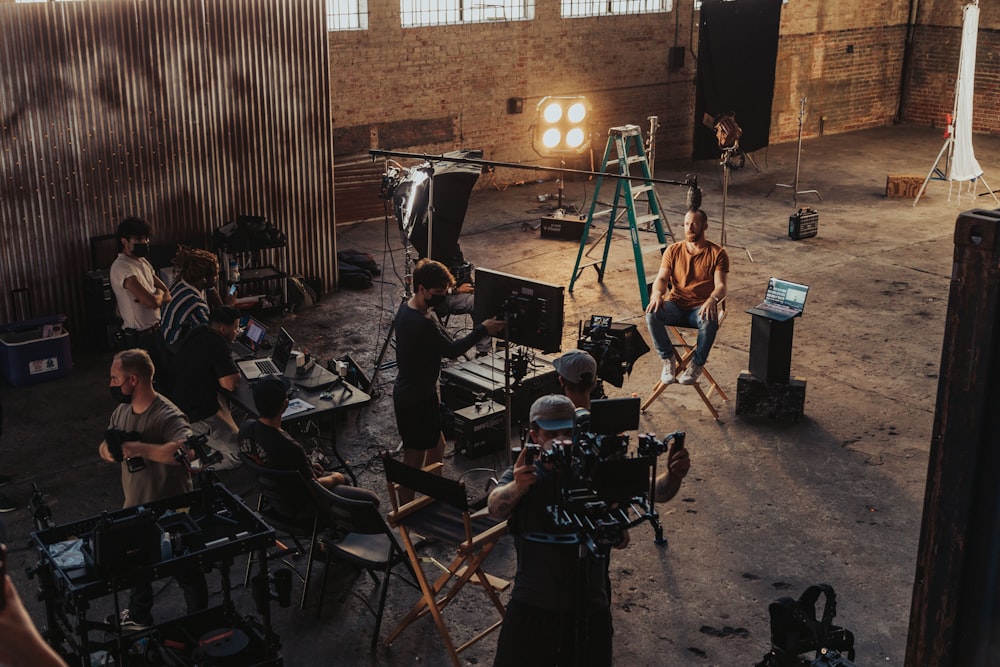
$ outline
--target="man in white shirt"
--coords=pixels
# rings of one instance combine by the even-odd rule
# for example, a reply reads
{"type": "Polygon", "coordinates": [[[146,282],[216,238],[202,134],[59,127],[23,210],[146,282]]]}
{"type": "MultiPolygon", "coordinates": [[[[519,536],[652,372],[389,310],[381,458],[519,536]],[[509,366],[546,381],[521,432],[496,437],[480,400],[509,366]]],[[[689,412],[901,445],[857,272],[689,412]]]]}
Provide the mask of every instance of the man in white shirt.
{"type": "Polygon", "coordinates": [[[118,312],[123,321],[123,332],[126,348],[141,348],[148,352],[160,377],[166,372],[164,343],[160,331],[161,308],[172,299],[167,287],[157,275],[153,267],[146,257],[149,253],[151,228],[150,224],[138,218],[127,217],[118,225],[117,235],[122,249],[110,268],[110,283],[116,299],[118,312]]]}

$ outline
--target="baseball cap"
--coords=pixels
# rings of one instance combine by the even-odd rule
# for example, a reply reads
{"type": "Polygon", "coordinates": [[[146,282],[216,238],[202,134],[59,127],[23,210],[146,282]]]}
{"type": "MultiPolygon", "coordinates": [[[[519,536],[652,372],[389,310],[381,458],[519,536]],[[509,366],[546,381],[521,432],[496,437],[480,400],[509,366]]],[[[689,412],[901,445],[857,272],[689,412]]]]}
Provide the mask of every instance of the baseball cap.
{"type": "Polygon", "coordinates": [[[540,397],[532,404],[529,415],[529,422],[537,424],[539,428],[548,431],[556,431],[573,428],[575,420],[575,412],[576,408],[572,401],[566,396],[553,394],[540,397]]]}
{"type": "Polygon", "coordinates": [[[584,374],[589,374],[590,376],[587,382],[593,382],[597,373],[597,364],[593,357],[585,351],[578,349],[571,349],[553,361],[553,365],[560,376],[574,384],[582,383],[584,374]]]}

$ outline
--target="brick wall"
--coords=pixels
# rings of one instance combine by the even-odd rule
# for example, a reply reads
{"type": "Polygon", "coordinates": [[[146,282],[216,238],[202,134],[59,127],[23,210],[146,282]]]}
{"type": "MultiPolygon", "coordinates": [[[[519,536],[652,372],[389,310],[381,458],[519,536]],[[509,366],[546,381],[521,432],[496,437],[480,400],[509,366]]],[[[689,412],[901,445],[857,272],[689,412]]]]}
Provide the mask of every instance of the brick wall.
{"type": "Polygon", "coordinates": [[[891,122],[896,113],[902,69],[903,46],[906,33],[905,25],[852,29],[808,35],[785,35],[781,37],[772,110],[771,143],[779,143],[797,139],[801,97],[807,98],[806,113],[803,119],[803,137],[837,133],[884,125],[891,122]]]}
{"type": "MultiPolygon", "coordinates": [[[[939,26],[921,26],[917,28],[907,98],[904,110],[904,120],[909,123],[941,127],[946,124],[946,115],[953,111],[961,38],[961,27],[939,26]]],[[[973,121],[972,128],[974,132],[1000,132],[1000,31],[982,28],[982,21],[978,37],[976,75],[974,85],[973,121]]]]}
{"type": "MultiPolygon", "coordinates": [[[[690,11],[679,19],[673,14],[561,20],[557,4],[547,0],[538,7],[533,21],[408,29],[399,29],[398,0],[371,0],[370,31],[331,33],[332,111],[337,155],[368,149],[368,140],[378,147],[413,152],[439,152],[459,147],[480,148],[492,160],[556,166],[556,162],[540,158],[531,147],[536,104],[546,95],[586,95],[593,105],[593,140],[600,160],[609,127],[630,123],[648,127],[647,116],[657,115],[662,129],[656,141],[659,154],[690,154],[694,97],[695,61],[688,52],[683,70],[668,70],[667,51],[675,42],[675,29],[683,47],[690,33],[690,11]],[[507,99],[512,97],[523,98],[523,114],[507,114],[507,99]]],[[[501,173],[499,177],[511,180],[530,178],[529,172],[501,173]]]]}

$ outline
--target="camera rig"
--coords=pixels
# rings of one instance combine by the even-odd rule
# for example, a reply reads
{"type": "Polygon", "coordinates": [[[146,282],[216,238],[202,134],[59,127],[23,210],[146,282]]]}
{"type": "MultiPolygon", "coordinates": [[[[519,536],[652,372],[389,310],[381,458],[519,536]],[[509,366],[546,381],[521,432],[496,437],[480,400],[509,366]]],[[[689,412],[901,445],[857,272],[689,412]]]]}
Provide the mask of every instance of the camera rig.
{"type": "MultiPolygon", "coordinates": [[[[581,408],[577,410],[572,440],[554,440],[550,449],[544,450],[538,445],[525,445],[525,462],[530,464],[536,460],[552,466],[556,479],[555,502],[546,507],[554,527],[575,532],[580,542],[595,556],[601,556],[624,540],[624,531],[647,521],[653,526],[656,544],[664,544],[663,531],[655,505],[656,460],[672,448],[683,449],[686,433],[678,431],[658,439],[651,433],[638,434],[635,450],[631,452],[629,435],[615,429],[622,424],[622,415],[613,415],[591,422],[591,411],[581,408]]],[[[606,402],[623,410],[633,405],[629,398],[606,402]]]]}
{"type": "Polygon", "coordinates": [[[625,375],[630,374],[637,359],[647,352],[649,348],[633,324],[624,325],[614,323],[609,315],[592,315],[588,323],[580,322],[579,326],[577,347],[589,353],[597,363],[598,379],[607,381],[617,387],[623,387],[625,375]]]}
{"type": "Polygon", "coordinates": [[[207,445],[208,434],[196,434],[188,437],[180,448],[174,453],[174,459],[183,466],[193,471],[202,470],[223,460],[223,454],[207,445]],[[189,451],[193,452],[193,456],[189,458],[185,452],[189,451]]]}

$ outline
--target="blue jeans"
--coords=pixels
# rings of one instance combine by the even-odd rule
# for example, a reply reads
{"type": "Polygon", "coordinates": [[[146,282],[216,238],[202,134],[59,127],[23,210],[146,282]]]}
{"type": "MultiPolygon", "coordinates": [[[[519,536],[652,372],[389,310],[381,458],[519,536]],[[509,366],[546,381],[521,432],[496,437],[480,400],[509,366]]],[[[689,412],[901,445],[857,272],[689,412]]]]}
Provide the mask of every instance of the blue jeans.
{"type": "Polygon", "coordinates": [[[699,329],[693,358],[694,362],[701,366],[706,363],[718,330],[718,321],[703,320],[698,317],[698,308],[690,310],[683,310],[671,301],[663,301],[659,309],[651,313],[646,313],[646,322],[653,341],[654,348],[662,360],[666,360],[672,357],[673,347],[665,326],[675,326],[699,329]]]}

